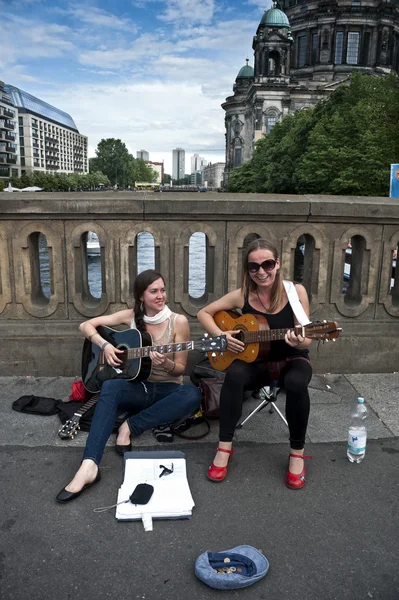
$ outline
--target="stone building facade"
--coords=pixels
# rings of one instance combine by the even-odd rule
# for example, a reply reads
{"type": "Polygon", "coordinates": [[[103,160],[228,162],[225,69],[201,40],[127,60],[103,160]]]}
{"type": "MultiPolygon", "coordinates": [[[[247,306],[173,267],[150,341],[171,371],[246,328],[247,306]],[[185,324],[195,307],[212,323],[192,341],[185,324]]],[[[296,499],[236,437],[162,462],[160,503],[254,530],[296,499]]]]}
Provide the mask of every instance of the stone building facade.
{"type": "Polygon", "coordinates": [[[255,142],[266,135],[277,122],[287,115],[301,108],[313,106],[348,78],[353,71],[374,75],[384,75],[393,70],[399,73],[399,1],[357,0],[319,0],[307,2],[303,0],[283,0],[284,11],[274,7],[265,12],[253,39],[254,69],[247,63],[238,73],[233,89],[233,93],[221,107],[225,110],[226,144],[226,159],[225,182],[231,169],[250,159],[253,153],[255,142]]]}

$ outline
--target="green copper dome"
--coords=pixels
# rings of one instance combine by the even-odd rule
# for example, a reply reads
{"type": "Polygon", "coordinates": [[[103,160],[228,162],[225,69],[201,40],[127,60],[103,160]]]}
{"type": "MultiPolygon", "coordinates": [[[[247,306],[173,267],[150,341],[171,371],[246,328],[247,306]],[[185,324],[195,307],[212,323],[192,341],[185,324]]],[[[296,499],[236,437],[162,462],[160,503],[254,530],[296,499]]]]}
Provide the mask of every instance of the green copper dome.
{"type": "Polygon", "coordinates": [[[284,12],[277,8],[271,8],[265,12],[261,21],[261,25],[264,25],[268,27],[285,28],[290,28],[290,24],[287,16],[284,12]]]}
{"type": "Polygon", "coordinates": [[[241,68],[237,76],[237,80],[239,78],[253,78],[254,76],[254,69],[250,66],[247,64],[241,68]]]}

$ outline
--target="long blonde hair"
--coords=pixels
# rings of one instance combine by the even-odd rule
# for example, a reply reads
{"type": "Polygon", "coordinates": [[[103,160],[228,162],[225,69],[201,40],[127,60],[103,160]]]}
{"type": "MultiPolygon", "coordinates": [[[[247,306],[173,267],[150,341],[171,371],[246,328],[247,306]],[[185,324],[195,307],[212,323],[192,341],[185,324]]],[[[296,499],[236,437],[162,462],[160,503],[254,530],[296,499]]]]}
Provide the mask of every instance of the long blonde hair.
{"type": "MultiPolygon", "coordinates": [[[[242,280],[241,289],[245,299],[247,299],[250,292],[256,290],[257,286],[250,276],[248,270],[248,258],[251,253],[256,250],[263,249],[270,251],[273,255],[274,260],[279,260],[278,249],[271,243],[264,239],[260,238],[251,242],[247,247],[243,256],[242,275],[242,280]]],[[[280,266],[276,274],[271,293],[269,312],[273,313],[281,304],[284,296],[284,289],[280,266]]]]}

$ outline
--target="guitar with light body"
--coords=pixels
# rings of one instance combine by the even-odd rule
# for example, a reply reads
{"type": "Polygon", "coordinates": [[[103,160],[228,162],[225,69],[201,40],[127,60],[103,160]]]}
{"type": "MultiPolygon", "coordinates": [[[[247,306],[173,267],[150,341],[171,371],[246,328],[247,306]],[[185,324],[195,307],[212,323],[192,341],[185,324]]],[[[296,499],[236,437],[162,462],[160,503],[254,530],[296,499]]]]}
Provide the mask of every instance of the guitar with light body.
{"type": "Polygon", "coordinates": [[[249,314],[239,315],[232,311],[219,311],[213,317],[217,326],[223,331],[237,331],[236,338],[245,344],[245,349],[237,354],[228,350],[220,354],[209,352],[208,356],[213,368],[220,371],[224,370],[235,360],[241,360],[249,363],[259,359],[267,361],[271,342],[284,339],[286,332],[293,329],[297,334],[310,339],[326,341],[338,338],[342,331],[337,322],[329,321],[316,321],[304,326],[299,325],[294,327],[281,329],[270,329],[267,319],[261,315],[249,314]]]}

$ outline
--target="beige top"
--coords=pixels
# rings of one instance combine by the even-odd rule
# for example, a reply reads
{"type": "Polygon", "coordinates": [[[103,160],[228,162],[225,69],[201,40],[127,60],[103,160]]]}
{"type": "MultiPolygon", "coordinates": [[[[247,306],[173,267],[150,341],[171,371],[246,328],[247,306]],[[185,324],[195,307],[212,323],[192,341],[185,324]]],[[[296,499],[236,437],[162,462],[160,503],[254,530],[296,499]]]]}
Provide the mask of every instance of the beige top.
{"type": "MultiPolygon", "coordinates": [[[[182,385],[183,381],[182,375],[174,376],[173,373],[169,373],[162,367],[152,364],[152,369],[148,381],[157,382],[161,382],[176,383],[182,385]]],[[[164,333],[160,339],[153,339],[153,346],[162,345],[166,345],[174,342],[174,324],[177,314],[172,312],[169,318],[169,322],[164,333]]],[[[175,360],[175,354],[174,353],[167,355],[171,360],[175,360]]]]}

